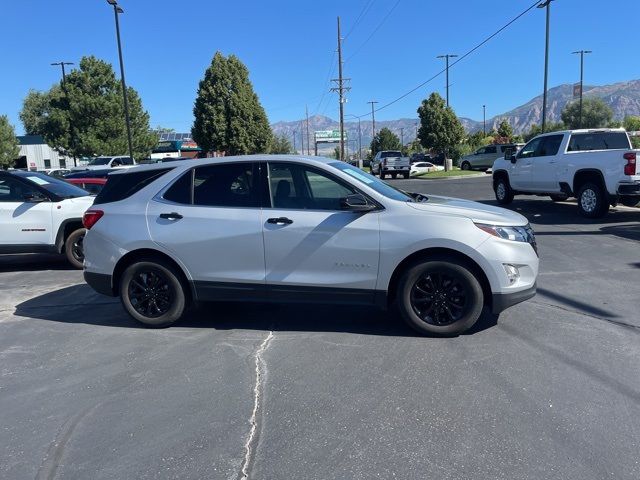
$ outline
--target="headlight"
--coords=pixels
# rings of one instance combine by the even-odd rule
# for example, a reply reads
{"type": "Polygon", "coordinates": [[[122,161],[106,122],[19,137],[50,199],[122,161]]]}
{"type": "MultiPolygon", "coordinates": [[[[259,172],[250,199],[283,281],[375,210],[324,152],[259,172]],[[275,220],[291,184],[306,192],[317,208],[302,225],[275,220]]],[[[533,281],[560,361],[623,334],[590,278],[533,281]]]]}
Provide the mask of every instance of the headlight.
{"type": "Polygon", "coordinates": [[[475,224],[478,228],[494,236],[508,240],[529,243],[536,248],[535,237],[533,231],[529,225],[521,227],[519,226],[499,226],[476,223],[475,224]]]}

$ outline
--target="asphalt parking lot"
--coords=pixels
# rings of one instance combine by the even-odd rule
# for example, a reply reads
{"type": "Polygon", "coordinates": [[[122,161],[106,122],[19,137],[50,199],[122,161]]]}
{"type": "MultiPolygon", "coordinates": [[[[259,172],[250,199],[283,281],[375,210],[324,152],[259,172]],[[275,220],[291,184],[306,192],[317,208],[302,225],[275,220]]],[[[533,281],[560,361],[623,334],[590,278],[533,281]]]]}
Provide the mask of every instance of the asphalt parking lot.
{"type": "MultiPolygon", "coordinates": [[[[511,207],[529,218],[536,232],[542,261],[538,296],[495,317],[487,314],[472,332],[455,338],[421,338],[395,319],[373,309],[315,306],[205,305],[174,328],[149,330],[130,320],[116,299],[99,296],[83,283],[81,272],[69,269],[62,258],[38,255],[0,256],[0,479],[93,478],[336,479],[407,478],[468,479],[640,479],[640,318],[638,314],[640,275],[640,211],[620,207],[598,222],[582,219],[571,202],[555,204],[545,198],[517,197],[511,207]]],[[[389,182],[407,190],[462,197],[494,204],[490,177],[449,180],[398,180],[389,182]]]]}

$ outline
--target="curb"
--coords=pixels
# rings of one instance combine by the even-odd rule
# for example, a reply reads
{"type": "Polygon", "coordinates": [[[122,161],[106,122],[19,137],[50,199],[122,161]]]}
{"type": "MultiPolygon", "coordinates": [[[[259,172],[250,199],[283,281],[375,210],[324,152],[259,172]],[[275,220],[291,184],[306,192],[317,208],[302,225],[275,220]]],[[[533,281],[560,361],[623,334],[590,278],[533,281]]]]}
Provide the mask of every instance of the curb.
{"type": "Polygon", "coordinates": [[[423,177],[425,176],[420,176],[410,177],[410,179],[421,180],[431,181],[448,180],[456,180],[468,178],[491,177],[491,175],[483,172],[479,172],[478,174],[463,175],[446,177],[428,178],[423,177]]]}

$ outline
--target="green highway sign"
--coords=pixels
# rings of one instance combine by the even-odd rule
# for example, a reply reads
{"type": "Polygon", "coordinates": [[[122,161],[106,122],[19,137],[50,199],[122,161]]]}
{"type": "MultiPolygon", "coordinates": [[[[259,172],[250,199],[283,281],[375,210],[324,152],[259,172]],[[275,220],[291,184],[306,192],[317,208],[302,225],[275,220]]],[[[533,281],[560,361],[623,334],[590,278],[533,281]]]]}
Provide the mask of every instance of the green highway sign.
{"type": "MultiPolygon", "coordinates": [[[[340,130],[327,130],[323,131],[315,131],[314,133],[316,142],[340,142],[340,130]]],[[[344,140],[347,141],[347,133],[345,129],[344,134],[344,140]]]]}

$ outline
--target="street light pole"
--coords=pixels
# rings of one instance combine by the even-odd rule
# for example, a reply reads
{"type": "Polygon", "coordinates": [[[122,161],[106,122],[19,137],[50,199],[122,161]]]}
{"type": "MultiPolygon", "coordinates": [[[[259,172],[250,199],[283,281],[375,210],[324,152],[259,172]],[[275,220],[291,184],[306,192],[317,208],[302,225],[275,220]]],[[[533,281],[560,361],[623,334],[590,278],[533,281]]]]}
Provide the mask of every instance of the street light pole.
{"type": "Polygon", "coordinates": [[[355,118],[357,118],[358,122],[358,151],[359,167],[361,168],[363,167],[362,160],[362,152],[361,131],[361,121],[360,117],[357,116],[352,114],[348,114],[346,115],[355,118]]]}
{"type": "MultiPolygon", "coordinates": [[[[121,75],[121,79],[123,94],[126,127],[129,152],[129,156],[133,161],[133,152],[132,141],[128,103],[127,89],[126,85],[121,43],[119,25],[119,14],[124,12],[122,8],[118,5],[117,0],[107,0],[107,3],[113,6],[115,19],[117,41],[119,60],[121,75]]],[[[119,152],[114,152],[112,153],[116,154],[119,152]]]]}
{"type": "Polygon", "coordinates": [[[486,105],[483,105],[483,131],[485,138],[486,136],[486,105]]]}
{"type": "Polygon", "coordinates": [[[73,158],[74,166],[77,166],[77,162],[75,148],[75,136],[73,122],[70,113],[70,102],[66,85],[66,78],[65,65],[74,65],[74,62],[67,62],[62,61],[58,62],[51,63],[52,66],[60,66],[62,71],[62,89],[65,95],[67,110],[69,114],[70,141],[73,152],[73,158]]]}
{"type": "Polygon", "coordinates": [[[444,57],[446,64],[446,105],[449,106],[449,58],[455,58],[459,56],[456,54],[446,54],[444,55],[440,55],[435,58],[443,59],[444,57]]]}
{"type": "Polygon", "coordinates": [[[400,128],[401,138],[401,147],[404,148],[404,128],[402,127],[400,128]]]}
{"type": "Polygon", "coordinates": [[[545,56],[544,79],[543,105],[542,120],[542,126],[541,129],[544,134],[546,127],[547,94],[548,78],[549,41],[550,15],[550,5],[553,0],[546,0],[539,4],[537,8],[546,8],[546,24],[545,47],[545,56]]]}
{"type": "Polygon", "coordinates": [[[371,105],[372,127],[372,138],[375,138],[375,121],[374,106],[376,103],[380,103],[377,101],[370,101],[366,103],[372,104],[371,105]]]}
{"type": "Polygon", "coordinates": [[[578,51],[575,51],[571,54],[580,54],[580,88],[579,111],[579,122],[578,124],[579,128],[582,128],[583,106],[583,81],[584,59],[584,55],[592,53],[592,51],[588,50],[582,50],[578,51]]]}

